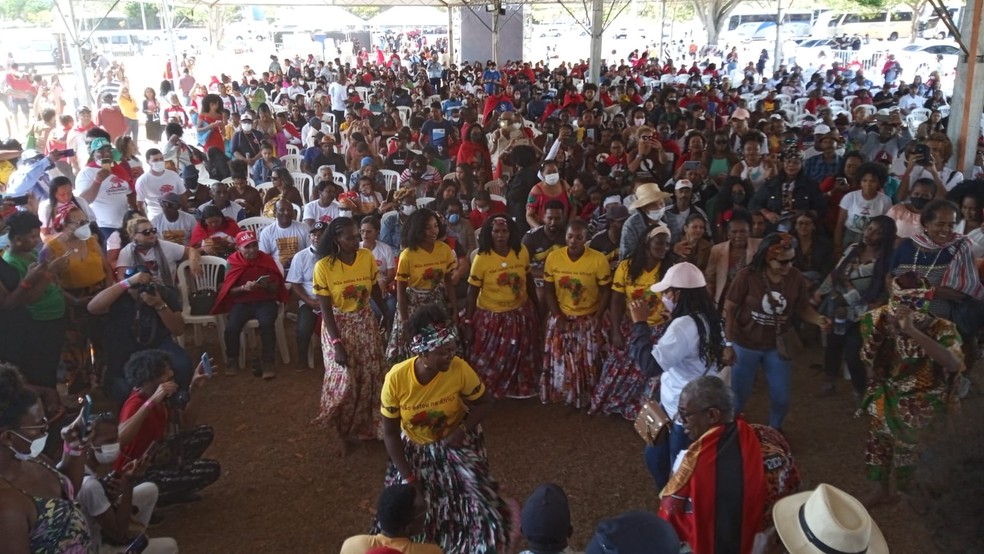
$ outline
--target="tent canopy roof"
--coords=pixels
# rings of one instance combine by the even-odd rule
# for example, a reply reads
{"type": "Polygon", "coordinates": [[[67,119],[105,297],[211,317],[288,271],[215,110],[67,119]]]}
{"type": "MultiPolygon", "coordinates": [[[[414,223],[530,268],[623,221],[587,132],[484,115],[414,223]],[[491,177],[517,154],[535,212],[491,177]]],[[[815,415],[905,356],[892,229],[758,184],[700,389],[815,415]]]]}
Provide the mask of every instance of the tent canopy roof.
{"type": "MultiPolygon", "coordinates": [[[[200,0],[174,0],[173,5],[180,7],[223,6],[293,6],[300,7],[323,6],[337,6],[341,7],[358,6],[376,6],[383,7],[406,6],[428,6],[441,8],[471,6],[479,10],[482,6],[494,4],[491,0],[200,0]]],[[[503,1],[503,5],[528,4],[540,3],[545,4],[556,4],[558,0],[509,0],[503,1]]],[[[148,2],[151,0],[140,0],[148,2]]]]}
{"type": "Polygon", "coordinates": [[[392,7],[383,11],[372,18],[366,24],[376,27],[395,26],[413,26],[432,25],[446,23],[447,13],[434,7],[408,6],[401,6],[392,7]]]}

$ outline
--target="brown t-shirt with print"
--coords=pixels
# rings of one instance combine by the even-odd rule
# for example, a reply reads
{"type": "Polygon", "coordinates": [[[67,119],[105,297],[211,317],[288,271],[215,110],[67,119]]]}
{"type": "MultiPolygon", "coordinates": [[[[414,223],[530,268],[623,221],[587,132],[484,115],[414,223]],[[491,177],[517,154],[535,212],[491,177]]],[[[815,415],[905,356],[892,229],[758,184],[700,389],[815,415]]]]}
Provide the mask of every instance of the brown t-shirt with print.
{"type": "Polygon", "coordinates": [[[789,274],[778,284],[767,283],[763,272],[747,266],[738,272],[728,292],[727,299],[737,304],[734,323],[730,340],[744,348],[758,350],[770,350],[776,347],[776,319],[778,315],[780,330],[784,332],[791,324],[792,317],[799,312],[808,300],[808,282],[797,269],[791,268],[789,274]]]}

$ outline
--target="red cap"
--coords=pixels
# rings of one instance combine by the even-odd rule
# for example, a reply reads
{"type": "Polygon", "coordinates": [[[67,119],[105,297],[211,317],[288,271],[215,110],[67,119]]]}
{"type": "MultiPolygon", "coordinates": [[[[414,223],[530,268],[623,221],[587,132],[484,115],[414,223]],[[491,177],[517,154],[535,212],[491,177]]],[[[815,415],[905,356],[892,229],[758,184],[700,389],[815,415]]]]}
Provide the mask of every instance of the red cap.
{"type": "Polygon", "coordinates": [[[236,245],[240,247],[246,246],[253,243],[258,242],[255,232],[246,230],[248,231],[243,231],[237,234],[236,239],[236,245]]]}

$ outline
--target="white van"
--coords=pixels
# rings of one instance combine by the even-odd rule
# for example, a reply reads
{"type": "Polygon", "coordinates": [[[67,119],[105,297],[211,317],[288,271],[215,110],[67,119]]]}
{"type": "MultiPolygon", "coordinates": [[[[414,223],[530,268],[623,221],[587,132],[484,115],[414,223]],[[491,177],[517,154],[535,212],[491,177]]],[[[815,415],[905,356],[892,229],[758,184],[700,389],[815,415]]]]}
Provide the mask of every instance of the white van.
{"type": "Polygon", "coordinates": [[[902,7],[887,10],[870,12],[843,12],[831,19],[827,26],[829,33],[825,36],[856,35],[873,39],[894,41],[900,38],[911,38],[913,18],[918,16],[912,10],[902,7]]]}
{"type": "MultiPolygon", "coordinates": [[[[943,39],[954,36],[940,17],[930,7],[928,16],[919,25],[920,37],[927,39],[943,39]]],[[[959,31],[961,23],[960,19],[964,11],[964,7],[948,7],[947,11],[956,27],[959,31]]]]}

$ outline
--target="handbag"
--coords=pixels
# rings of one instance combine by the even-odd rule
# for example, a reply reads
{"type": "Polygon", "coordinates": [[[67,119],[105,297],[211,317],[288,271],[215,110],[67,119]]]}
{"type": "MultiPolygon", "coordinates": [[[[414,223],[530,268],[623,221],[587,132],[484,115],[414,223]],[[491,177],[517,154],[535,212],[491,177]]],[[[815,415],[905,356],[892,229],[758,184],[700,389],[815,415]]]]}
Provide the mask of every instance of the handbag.
{"type": "Polygon", "coordinates": [[[636,431],[648,445],[654,446],[668,439],[669,431],[670,419],[658,401],[652,400],[648,400],[642,406],[633,426],[636,431]]]}
{"type": "Polygon", "coordinates": [[[189,299],[190,314],[194,316],[202,316],[209,315],[216,301],[217,297],[216,291],[210,290],[200,290],[191,293],[189,299]]]}

